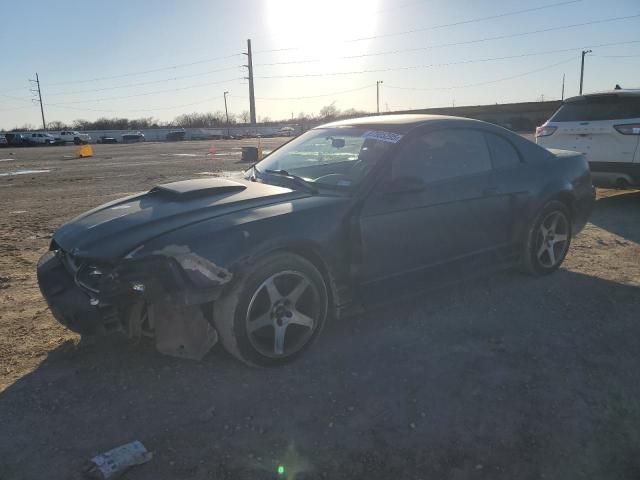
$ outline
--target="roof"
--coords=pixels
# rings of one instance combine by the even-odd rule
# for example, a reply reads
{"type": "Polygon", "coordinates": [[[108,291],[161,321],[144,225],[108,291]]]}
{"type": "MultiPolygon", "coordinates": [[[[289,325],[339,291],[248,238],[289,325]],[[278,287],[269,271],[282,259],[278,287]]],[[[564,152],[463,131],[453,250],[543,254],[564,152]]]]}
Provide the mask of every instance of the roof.
{"type": "Polygon", "coordinates": [[[616,89],[612,90],[608,90],[604,91],[593,92],[579,96],[571,97],[566,99],[565,102],[578,101],[587,97],[597,96],[604,95],[608,95],[627,96],[625,95],[634,96],[640,96],[640,89],[616,89]]]}
{"type": "Polygon", "coordinates": [[[387,129],[396,132],[406,132],[417,126],[429,123],[441,123],[458,122],[462,121],[467,122],[479,122],[479,121],[461,117],[448,116],[442,115],[410,114],[392,114],[390,115],[382,115],[367,117],[362,117],[337,121],[322,125],[315,128],[328,128],[352,126],[369,127],[379,127],[383,126],[387,129]]]}

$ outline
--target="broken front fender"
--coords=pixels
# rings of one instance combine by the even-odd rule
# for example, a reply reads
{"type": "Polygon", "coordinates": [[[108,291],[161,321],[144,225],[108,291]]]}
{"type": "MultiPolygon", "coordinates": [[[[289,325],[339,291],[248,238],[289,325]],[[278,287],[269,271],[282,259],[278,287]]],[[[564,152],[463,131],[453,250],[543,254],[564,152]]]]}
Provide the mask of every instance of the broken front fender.
{"type": "Polygon", "coordinates": [[[144,335],[155,337],[157,349],[163,353],[190,359],[200,359],[217,342],[217,334],[208,316],[212,301],[220,294],[220,287],[233,278],[229,272],[183,246],[170,246],[141,258],[135,258],[131,255],[116,263],[98,262],[78,257],[58,249],[48,252],[38,264],[38,277],[40,288],[56,319],[69,328],[81,334],[92,335],[121,331],[134,338],[144,335]]]}
{"type": "Polygon", "coordinates": [[[186,246],[172,245],[137,258],[134,251],[121,260],[110,262],[87,259],[56,248],[54,254],[58,256],[77,285],[98,300],[109,303],[131,301],[131,297],[152,303],[160,301],[189,305],[199,304],[213,300],[220,294],[220,287],[232,279],[231,273],[226,269],[192,251],[186,246]]]}

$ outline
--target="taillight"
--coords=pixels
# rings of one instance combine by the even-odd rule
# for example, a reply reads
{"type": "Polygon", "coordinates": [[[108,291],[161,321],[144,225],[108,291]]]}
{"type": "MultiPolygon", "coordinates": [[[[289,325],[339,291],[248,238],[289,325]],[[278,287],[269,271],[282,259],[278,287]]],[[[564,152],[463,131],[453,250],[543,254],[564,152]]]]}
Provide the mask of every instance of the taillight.
{"type": "Polygon", "coordinates": [[[541,137],[549,136],[553,134],[557,129],[557,127],[553,126],[546,126],[544,125],[536,128],[536,132],[535,134],[536,138],[541,137]]]}
{"type": "Polygon", "coordinates": [[[614,128],[620,133],[624,135],[640,135],[640,124],[636,123],[637,124],[629,124],[615,125],[614,128]]]}

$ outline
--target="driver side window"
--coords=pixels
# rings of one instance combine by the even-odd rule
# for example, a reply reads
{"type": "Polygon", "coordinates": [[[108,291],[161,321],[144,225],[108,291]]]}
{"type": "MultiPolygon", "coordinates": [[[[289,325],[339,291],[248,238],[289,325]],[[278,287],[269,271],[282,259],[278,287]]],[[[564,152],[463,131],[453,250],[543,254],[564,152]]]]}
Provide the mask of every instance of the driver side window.
{"type": "Polygon", "coordinates": [[[413,139],[399,152],[392,165],[392,180],[400,178],[416,178],[421,180],[426,184],[462,176],[470,175],[491,170],[491,161],[487,145],[482,132],[468,129],[448,129],[430,132],[413,139]]]}

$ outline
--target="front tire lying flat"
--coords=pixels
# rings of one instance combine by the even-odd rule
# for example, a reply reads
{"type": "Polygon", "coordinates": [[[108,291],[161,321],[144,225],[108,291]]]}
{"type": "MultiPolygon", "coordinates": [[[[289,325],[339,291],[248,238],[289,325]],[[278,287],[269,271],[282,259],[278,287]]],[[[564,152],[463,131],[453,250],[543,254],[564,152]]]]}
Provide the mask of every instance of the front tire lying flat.
{"type": "Polygon", "coordinates": [[[523,270],[527,273],[536,276],[549,274],[558,269],[563,262],[569,248],[571,240],[571,219],[569,210],[565,204],[559,201],[551,201],[543,208],[534,221],[528,233],[523,254],[523,270]]]}
{"type": "Polygon", "coordinates": [[[256,263],[249,271],[239,274],[230,290],[214,304],[214,322],[224,346],[231,354],[249,365],[269,367],[282,365],[295,359],[315,340],[326,322],[328,307],[328,297],[326,285],[321,274],[313,264],[302,257],[291,253],[281,252],[269,256],[256,263]]]}

